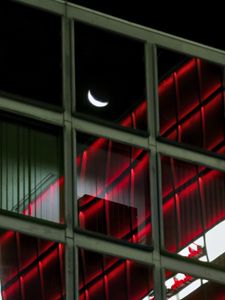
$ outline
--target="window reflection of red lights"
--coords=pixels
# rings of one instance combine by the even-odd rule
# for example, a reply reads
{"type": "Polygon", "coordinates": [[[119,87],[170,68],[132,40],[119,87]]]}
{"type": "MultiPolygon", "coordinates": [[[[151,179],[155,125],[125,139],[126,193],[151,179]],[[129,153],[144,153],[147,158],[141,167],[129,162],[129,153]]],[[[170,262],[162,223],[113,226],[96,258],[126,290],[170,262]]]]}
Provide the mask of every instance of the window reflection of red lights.
{"type": "MultiPolygon", "coordinates": [[[[98,138],[76,158],[79,180],[80,197],[78,200],[80,224],[81,228],[113,236],[134,243],[151,245],[151,221],[149,181],[148,171],[149,165],[149,155],[140,149],[131,147],[129,155],[113,160],[114,152],[123,151],[117,143],[109,141],[103,138],[98,138]],[[105,171],[99,175],[98,188],[87,176],[87,167],[90,173],[105,171]],[[135,203],[138,191],[142,208],[135,203]],[[96,162],[105,167],[96,170],[96,162]],[[122,204],[120,200],[122,196],[125,200],[122,204]],[[123,219],[118,223],[122,215],[123,219]]],[[[203,148],[221,154],[225,154],[224,135],[224,90],[222,86],[222,76],[219,68],[198,59],[191,59],[159,84],[159,100],[161,136],[171,140],[203,148]]],[[[197,244],[197,250],[190,246],[192,242],[197,240],[223,221],[225,217],[225,203],[224,198],[225,192],[224,173],[182,163],[170,158],[162,157],[163,205],[164,224],[169,224],[165,228],[166,249],[176,253],[186,248],[189,253],[188,258],[201,257],[205,250],[204,245],[197,244]],[[214,207],[210,210],[212,194],[214,199],[214,207]],[[203,226],[202,220],[203,204],[205,217],[203,226]]],[[[106,262],[100,257],[88,255],[81,251],[79,260],[81,272],[80,279],[80,299],[86,300],[93,299],[110,299],[110,293],[118,287],[129,290],[130,299],[144,299],[153,289],[152,278],[145,269],[135,267],[134,263],[117,259],[110,259],[106,262]],[[132,288],[132,281],[135,277],[138,288],[132,288]],[[143,278],[148,278],[148,283],[143,278]]],[[[2,300],[17,299],[25,299],[23,293],[32,293],[29,283],[32,287],[34,280],[38,286],[37,292],[40,300],[47,294],[47,299],[63,299],[64,291],[62,276],[63,263],[62,258],[62,246],[54,243],[49,243],[44,250],[37,253],[23,265],[22,261],[12,261],[11,267],[1,279],[2,300]],[[48,276],[53,276],[50,291],[47,284],[48,276]],[[53,272],[58,272],[56,277],[53,272]],[[57,276],[57,285],[55,281],[57,276]]],[[[121,122],[124,126],[135,127],[146,113],[146,100],[121,122]]],[[[6,232],[0,236],[0,243],[2,247],[18,239],[17,235],[11,232],[6,232]]],[[[177,290],[192,280],[186,275],[185,279],[175,281],[171,290],[177,290]]],[[[63,184],[63,177],[49,188],[53,194],[55,186],[63,184]]],[[[25,209],[24,214],[32,215],[33,203],[25,209]]],[[[37,197],[36,210],[41,199],[45,202],[45,197],[37,197]]],[[[127,293],[118,299],[127,299],[127,293]]]]}

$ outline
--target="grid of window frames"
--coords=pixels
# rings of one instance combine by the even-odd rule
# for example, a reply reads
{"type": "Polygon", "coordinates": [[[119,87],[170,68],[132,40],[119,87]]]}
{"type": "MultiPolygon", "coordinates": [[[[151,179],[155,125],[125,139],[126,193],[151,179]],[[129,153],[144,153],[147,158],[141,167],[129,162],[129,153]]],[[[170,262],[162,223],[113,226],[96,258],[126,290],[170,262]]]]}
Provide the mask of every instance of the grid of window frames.
{"type": "Polygon", "coordinates": [[[224,125],[225,99],[224,52],[183,40],[79,7],[68,2],[52,0],[40,1],[19,0],[1,5],[1,37],[4,41],[0,51],[0,183],[0,299],[59,299],[130,299],[135,300],[160,299],[223,299],[225,295],[225,241],[223,235],[225,227],[225,136],[224,125]]]}

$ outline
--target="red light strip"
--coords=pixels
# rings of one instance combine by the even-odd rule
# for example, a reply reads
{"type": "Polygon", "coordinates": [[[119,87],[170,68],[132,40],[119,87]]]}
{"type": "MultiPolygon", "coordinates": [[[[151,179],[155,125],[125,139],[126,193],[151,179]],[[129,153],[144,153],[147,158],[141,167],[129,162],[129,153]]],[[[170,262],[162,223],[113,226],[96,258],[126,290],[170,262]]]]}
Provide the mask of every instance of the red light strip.
{"type": "MultiPolygon", "coordinates": [[[[20,252],[21,246],[19,241],[20,235],[19,233],[15,233],[11,231],[7,231],[7,232],[3,234],[0,238],[0,245],[6,244],[13,238],[17,237],[17,245],[19,264],[19,268],[16,273],[11,274],[4,282],[1,287],[3,299],[7,299],[7,295],[11,290],[11,286],[18,283],[17,282],[19,278],[20,289],[22,294],[22,299],[25,299],[24,286],[24,276],[29,277],[35,276],[35,269],[39,267],[41,285],[42,289],[42,293],[44,293],[43,269],[43,264],[48,265],[52,259],[54,260],[61,256],[63,249],[61,244],[57,245],[56,243],[50,242],[47,248],[45,248],[43,252],[37,257],[36,256],[23,266],[20,257],[20,252]],[[56,246],[60,247],[59,252],[60,256],[56,253],[56,246]]],[[[63,275],[62,268],[63,268],[62,264],[62,260],[60,257],[61,263],[60,270],[63,275]]],[[[63,290],[62,288],[62,293],[64,293],[63,290]]]]}
{"type": "MultiPolygon", "coordinates": [[[[131,118],[130,117],[130,116],[123,120],[122,123],[124,125],[131,126],[131,121],[133,125],[133,127],[136,127],[137,120],[146,113],[146,101],[145,101],[133,112],[131,118]]],[[[97,151],[100,146],[107,140],[99,137],[88,149],[88,152],[92,150],[97,151]]],[[[189,64],[191,65],[187,64],[180,69],[180,74],[187,72],[193,63],[192,59],[189,64]]],[[[27,208],[24,212],[24,214],[27,214],[32,215],[33,204],[30,204],[29,208],[27,208]]],[[[82,172],[82,176],[80,177],[84,176],[86,167],[85,163],[85,159],[83,156],[82,161],[82,168],[81,166],[82,172]]],[[[178,123],[178,141],[179,139],[180,141],[182,132],[181,133],[182,128],[178,123]]],[[[117,179],[120,175],[116,174],[113,178],[109,180],[109,183],[111,183],[117,179]]],[[[202,119],[206,118],[205,117],[204,107],[201,107],[201,108],[202,119]]],[[[182,115],[181,120],[180,118],[179,122],[187,116],[190,112],[190,111],[187,111],[185,115],[182,115]]],[[[61,185],[63,182],[62,177],[56,185],[61,185]]],[[[216,86],[212,88],[212,93],[220,87],[216,86]]],[[[104,278],[106,286],[107,284],[108,279],[106,275],[105,274],[104,278]]],[[[172,123],[168,129],[167,128],[165,132],[170,130],[174,125],[172,123]]],[[[160,92],[161,87],[165,88],[165,81],[162,86],[160,85],[159,90],[160,92]]],[[[87,300],[88,298],[88,292],[89,291],[85,290],[86,298],[87,300]]],[[[131,173],[133,169],[130,170],[131,177],[132,179],[135,175],[131,173]]],[[[42,264],[40,261],[38,265],[39,265],[40,270],[42,268],[42,264]]],[[[132,194],[133,184],[131,184],[131,196],[132,194]]],[[[191,109],[191,111],[197,107],[193,106],[191,109]]],[[[39,196],[35,201],[39,202],[39,196]]],[[[201,121],[205,124],[205,120],[201,121]]],[[[131,201],[133,201],[132,195],[131,197],[131,201]]],[[[6,238],[7,234],[3,239],[2,241],[6,238]]],[[[23,280],[21,276],[21,278],[21,283],[23,280]]],[[[5,294],[4,290],[3,292],[3,296],[5,294]]],[[[218,141],[219,144],[222,141],[218,141]]],[[[47,197],[41,197],[44,199],[47,197]]],[[[179,199],[177,199],[177,202],[179,202],[179,199]]],[[[79,158],[76,159],[79,161],[79,158]]],[[[121,170],[120,169],[120,173],[121,175],[121,170]]],[[[135,237],[132,239],[135,240],[135,237]]],[[[141,163],[138,164],[141,165],[141,163]]],[[[82,213],[81,211],[80,214],[82,213]]]]}
{"type": "MultiPolygon", "coordinates": [[[[190,248],[189,250],[190,254],[189,258],[197,255],[203,250],[199,249],[196,251],[190,248]]],[[[202,126],[204,127],[204,126],[205,122],[205,114],[204,107],[201,107],[202,126]]],[[[133,200],[132,195],[132,185],[133,187],[132,180],[134,174],[131,173],[131,204],[133,200]]],[[[135,114],[132,114],[133,123],[134,129],[136,126],[136,121],[135,114]]],[[[182,70],[181,73],[184,72],[184,73],[188,71],[186,70],[189,70],[190,66],[186,65],[182,70]]],[[[178,125],[178,136],[180,136],[180,138],[182,134],[181,131],[182,130],[180,125],[178,125]]],[[[214,86],[211,92],[213,93],[220,88],[218,87],[220,86],[214,86]]],[[[189,111],[184,115],[182,115],[182,119],[180,121],[186,117],[190,112],[189,111]]],[[[180,280],[177,284],[176,282],[176,286],[183,284],[184,284],[184,279],[181,284],[181,282],[180,280]]],[[[124,121],[123,125],[130,122],[127,120],[131,120],[128,118],[124,121]]],[[[171,127],[166,129],[165,131],[169,131],[172,126],[176,124],[176,122],[173,124],[171,124],[171,127]]],[[[215,146],[220,145],[218,144],[222,141],[220,139],[216,145],[215,143],[215,146]]],[[[191,279],[187,276],[185,282],[186,282],[191,279]]],[[[197,107],[193,106],[190,111],[194,110],[197,107]]],[[[191,62],[192,66],[195,62],[195,60],[192,60],[191,62]]],[[[179,203],[179,199],[176,199],[177,203],[179,203]]],[[[117,178],[113,178],[114,181],[117,178]]],[[[164,88],[165,86],[165,81],[164,83],[164,88]]],[[[203,132],[204,130],[205,129],[203,127],[203,132]]],[[[177,193],[176,196],[178,197],[177,193]]],[[[172,288],[175,288],[175,284],[174,287],[172,288]]],[[[181,140],[181,138],[178,139],[181,140]]],[[[202,143],[205,144],[205,143],[206,142],[202,143]]],[[[181,186],[178,187],[181,188],[181,186]]],[[[159,90],[161,87],[160,85],[160,87],[159,90]]],[[[132,173],[132,168],[131,171],[132,173]]]]}

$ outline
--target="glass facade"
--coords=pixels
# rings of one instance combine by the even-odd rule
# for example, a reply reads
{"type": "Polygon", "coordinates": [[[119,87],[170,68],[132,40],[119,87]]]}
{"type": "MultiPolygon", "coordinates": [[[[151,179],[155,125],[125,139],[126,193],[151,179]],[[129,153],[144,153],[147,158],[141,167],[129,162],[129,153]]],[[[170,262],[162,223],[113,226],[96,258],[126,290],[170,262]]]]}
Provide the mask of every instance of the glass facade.
{"type": "Polygon", "coordinates": [[[80,300],[91,299],[119,299],[123,300],[128,299],[134,300],[135,299],[154,298],[153,289],[153,273],[151,267],[129,260],[121,259],[116,257],[103,255],[99,253],[88,251],[80,248],[79,253],[79,288],[80,300]]]}
{"type": "Polygon", "coordinates": [[[37,238],[12,231],[4,230],[0,229],[0,268],[1,272],[0,283],[0,298],[10,300],[19,299],[64,299],[65,297],[64,248],[63,244],[37,238]]]}
{"type": "Polygon", "coordinates": [[[59,299],[90,300],[109,299],[155,300],[174,299],[224,299],[225,280],[224,257],[225,166],[224,121],[224,75],[225,55],[223,51],[216,50],[73,5],[68,1],[32,1],[17,0],[0,4],[1,25],[0,75],[0,300],[59,299]]]}
{"type": "Polygon", "coordinates": [[[79,133],[77,135],[77,185],[79,216],[80,227],[89,230],[108,235],[134,243],[147,244],[151,244],[151,221],[149,177],[149,154],[141,148],[133,147],[102,138],[97,138],[79,133]]]}
{"type": "Polygon", "coordinates": [[[189,258],[194,258],[203,261],[223,265],[224,261],[223,257],[225,252],[223,238],[224,227],[225,185],[225,175],[223,172],[196,165],[167,157],[162,157],[162,180],[163,202],[163,215],[165,239],[165,248],[170,251],[189,258]]]}
{"type": "Polygon", "coordinates": [[[31,124],[17,121],[14,119],[6,119],[2,118],[0,121],[0,179],[1,183],[0,198],[0,208],[15,213],[60,223],[64,221],[63,195],[62,195],[64,180],[62,173],[62,154],[60,132],[54,129],[40,128],[31,124]]]}
{"type": "Polygon", "coordinates": [[[224,154],[224,98],[223,67],[198,58],[191,58],[159,49],[158,52],[159,78],[158,92],[159,98],[160,135],[168,140],[186,144],[192,146],[201,148],[221,154],[224,154]],[[165,61],[170,61],[166,65],[165,61]]]}

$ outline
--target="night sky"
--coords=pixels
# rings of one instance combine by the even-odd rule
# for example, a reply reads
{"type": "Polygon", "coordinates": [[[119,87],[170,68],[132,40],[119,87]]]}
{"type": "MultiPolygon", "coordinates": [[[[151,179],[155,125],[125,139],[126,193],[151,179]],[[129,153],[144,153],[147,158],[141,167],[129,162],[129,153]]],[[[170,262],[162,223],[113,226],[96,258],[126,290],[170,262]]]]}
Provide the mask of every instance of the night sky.
{"type": "MultiPolygon", "coordinates": [[[[38,105],[50,104],[62,108],[62,76],[61,21],[59,16],[9,1],[0,1],[0,37],[1,41],[0,54],[0,95],[9,95],[22,101],[29,101],[38,105]]],[[[93,29],[80,28],[76,25],[77,30],[76,45],[76,80],[77,104],[78,112],[83,112],[98,116],[98,112],[89,109],[86,96],[88,89],[92,89],[96,97],[115,103],[121,108],[123,103],[124,107],[121,112],[115,107],[109,107],[103,111],[105,119],[111,118],[118,120],[140,101],[145,98],[144,59],[143,45],[138,45],[138,43],[115,35],[104,36],[104,32],[93,29]],[[111,113],[118,112],[118,116],[111,113]]],[[[225,45],[223,17],[223,10],[218,7],[205,5],[198,10],[189,3],[183,3],[179,5],[178,9],[170,3],[144,1],[123,3],[127,6],[121,6],[121,1],[71,0],[71,2],[103,12],[143,25],[206,44],[213,47],[225,50],[225,45]]],[[[183,61],[183,57],[173,58],[174,54],[166,53],[166,56],[160,52],[161,63],[158,64],[159,76],[167,71],[161,68],[167,66],[168,60],[174,66],[178,61],[183,61]]]]}

